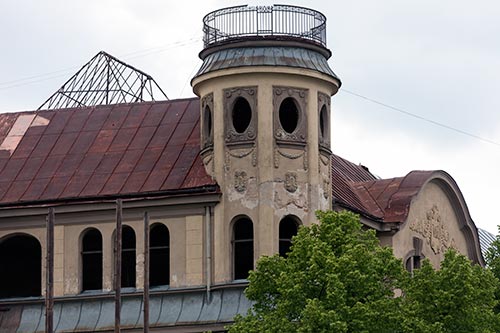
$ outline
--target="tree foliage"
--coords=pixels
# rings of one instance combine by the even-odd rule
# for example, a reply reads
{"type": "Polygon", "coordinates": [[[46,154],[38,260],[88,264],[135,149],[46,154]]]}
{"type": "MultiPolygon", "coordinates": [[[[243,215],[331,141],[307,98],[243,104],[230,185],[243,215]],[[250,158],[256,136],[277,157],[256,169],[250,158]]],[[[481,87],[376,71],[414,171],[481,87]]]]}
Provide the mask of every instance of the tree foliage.
{"type": "Polygon", "coordinates": [[[320,223],[299,229],[287,258],[276,255],[259,259],[255,270],[249,276],[249,285],[244,294],[253,302],[253,307],[246,316],[236,316],[235,324],[228,328],[230,332],[408,332],[494,332],[498,319],[492,310],[495,304],[493,293],[497,281],[489,271],[471,264],[467,258],[452,251],[447,253],[440,270],[434,270],[428,261],[424,261],[422,268],[411,277],[404,269],[401,261],[395,258],[390,248],[381,247],[374,231],[364,229],[359,221],[359,217],[349,212],[329,212],[317,212],[320,223]]]}
{"type": "MultiPolygon", "coordinates": [[[[499,233],[491,244],[486,253],[485,258],[488,267],[496,278],[500,280],[500,226],[499,229],[499,233]]],[[[497,284],[495,292],[495,297],[497,301],[497,304],[495,308],[495,313],[500,313],[500,284],[497,284]]]]}
{"type": "Polygon", "coordinates": [[[498,327],[498,316],[493,312],[496,303],[494,292],[498,281],[489,270],[485,269],[478,265],[474,265],[464,256],[453,250],[448,250],[439,270],[435,270],[428,261],[424,261],[421,269],[415,271],[413,278],[408,279],[404,291],[403,304],[405,331],[410,332],[444,332],[448,333],[457,332],[497,332],[498,327]]]}

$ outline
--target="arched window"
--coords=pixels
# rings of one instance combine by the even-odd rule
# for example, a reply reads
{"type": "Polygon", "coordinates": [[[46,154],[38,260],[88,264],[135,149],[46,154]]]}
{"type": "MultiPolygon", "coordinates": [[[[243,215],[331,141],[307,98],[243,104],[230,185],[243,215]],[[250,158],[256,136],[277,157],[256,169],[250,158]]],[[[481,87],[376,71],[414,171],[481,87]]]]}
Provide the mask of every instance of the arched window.
{"type": "Polygon", "coordinates": [[[136,238],[134,230],[129,226],[124,225],[122,228],[122,246],[121,285],[122,288],[131,287],[135,287],[136,283],[136,238]]]}
{"type": "Polygon", "coordinates": [[[233,261],[234,279],[247,279],[249,271],[253,269],[254,256],[253,235],[253,222],[247,217],[242,217],[233,223],[233,234],[232,238],[233,256],[233,261]]]}
{"type": "Polygon", "coordinates": [[[150,282],[150,286],[169,285],[169,276],[170,272],[169,268],[170,264],[169,249],[169,230],[165,225],[158,223],[151,226],[150,233],[150,273],[149,278],[150,282]]]}
{"type": "Polygon", "coordinates": [[[280,222],[279,227],[279,255],[286,258],[291,246],[292,242],[292,237],[296,235],[298,231],[298,223],[296,218],[292,216],[288,215],[283,218],[280,222]]]}
{"type": "Polygon", "coordinates": [[[422,250],[423,244],[423,240],[417,237],[413,237],[413,250],[412,250],[407,254],[405,262],[405,266],[408,272],[409,272],[413,275],[414,270],[416,269],[420,269],[421,267],[421,262],[424,257],[422,250]]]}
{"type": "Polygon", "coordinates": [[[102,248],[102,235],[97,229],[91,228],[86,231],[82,239],[81,255],[82,261],[82,291],[89,290],[102,290],[102,271],[103,267],[102,248]]]}
{"type": "Polygon", "coordinates": [[[1,269],[0,280],[0,298],[18,297],[41,296],[41,246],[38,240],[32,236],[23,234],[9,237],[0,242],[0,265],[1,269]]]}

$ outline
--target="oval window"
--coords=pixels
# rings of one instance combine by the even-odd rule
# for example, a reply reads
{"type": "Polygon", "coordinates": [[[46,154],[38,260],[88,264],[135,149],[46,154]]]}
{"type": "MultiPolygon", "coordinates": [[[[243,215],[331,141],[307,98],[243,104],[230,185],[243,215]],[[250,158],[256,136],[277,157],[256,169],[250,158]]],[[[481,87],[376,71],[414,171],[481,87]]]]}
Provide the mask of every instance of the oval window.
{"type": "Polygon", "coordinates": [[[279,110],[279,119],[281,126],[285,132],[289,133],[289,134],[293,133],[296,129],[298,125],[299,119],[299,111],[296,103],[294,99],[289,97],[282,101],[279,110]]]}
{"type": "Polygon", "coordinates": [[[232,111],[232,121],[234,129],[238,133],[244,133],[247,129],[250,124],[252,116],[252,111],[250,106],[247,100],[243,97],[239,97],[235,102],[232,111]]]}

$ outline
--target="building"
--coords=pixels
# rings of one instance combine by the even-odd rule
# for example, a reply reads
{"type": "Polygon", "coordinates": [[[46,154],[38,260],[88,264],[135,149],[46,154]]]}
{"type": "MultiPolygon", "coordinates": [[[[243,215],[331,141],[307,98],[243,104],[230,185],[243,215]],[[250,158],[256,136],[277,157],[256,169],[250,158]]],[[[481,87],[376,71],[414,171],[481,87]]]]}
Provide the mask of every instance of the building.
{"type": "Polygon", "coordinates": [[[53,327],[58,332],[111,332],[115,324],[115,244],[121,244],[121,301],[120,324],[123,331],[142,332],[145,274],[150,274],[149,321],[157,332],[183,332],[222,331],[237,313],[244,314],[250,305],[243,293],[248,272],[260,256],[286,252],[299,225],[315,223],[314,212],[319,209],[348,209],[360,214],[363,224],[377,231],[382,244],[391,246],[410,271],[418,267],[423,257],[438,266],[447,248],[454,247],[477,263],[483,264],[477,231],[459,188],[450,175],[442,171],[416,171],[395,179],[378,179],[369,170],[332,154],[330,143],[330,99],[342,84],[326,62],[331,55],[326,45],[326,19],[320,12],[300,7],[276,5],[272,7],[232,7],[209,13],[204,20],[203,64],[191,82],[197,98],[0,114],[0,325],[0,332],[43,332],[45,328],[44,298],[46,286],[54,290],[53,327]],[[116,219],[123,221],[121,242],[116,242],[116,219]],[[49,270],[45,255],[53,253],[54,268],[49,270]],[[151,248],[145,253],[144,235],[149,234],[151,248]],[[145,254],[150,256],[150,270],[144,270],[145,254]],[[50,242],[49,226],[54,221],[54,240],[50,242]],[[150,224],[149,233],[145,233],[145,211],[150,224]]]}

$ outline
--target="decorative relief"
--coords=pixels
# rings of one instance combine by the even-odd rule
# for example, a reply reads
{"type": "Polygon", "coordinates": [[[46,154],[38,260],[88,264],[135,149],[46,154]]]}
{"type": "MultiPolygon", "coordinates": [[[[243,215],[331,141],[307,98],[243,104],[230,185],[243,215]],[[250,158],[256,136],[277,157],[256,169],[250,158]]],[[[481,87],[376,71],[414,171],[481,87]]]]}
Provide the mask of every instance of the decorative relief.
{"type": "Polygon", "coordinates": [[[328,178],[324,178],[323,181],[323,195],[325,199],[328,199],[330,191],[330,182],[328,178]]]}
{"type": "Polygon", "coordinates": [[[306,197],[303,193],[299,192],[299,195],[292,195],[294,196],[285,195],[283,199],[277,190],[274,194],[275,199],[274,201],[276,210],[277,209],[289,208],[290,205],[293,205],[302,210],[305,212],[308,212],[308,203],[306,197]]]}
{"type": "Polygon", "coordinates": [[[257,86],[252,86],[250,87],[239,87],[224,89],[224,115],[225,141],[227,145],[246,143],[252,141],[254,141],[257,135],[257,114],[256,110],[257,104],[257,86]],[[248,125],[243,132],[239,132],[234,128],[233,115],[233,109],[237,101],[240,97],[246,100],[250,108],[251,113],[248,125]]]}
{"type": "Polygon", "coordinates": [[[319,92],[318,93],[318,123],[319,143],[322,147],[330,151],[330,107],[331,99],[329,95],[319,92]],[[326,108],[326,119],[323,120],[327,122],[324,125],[324,133],[322,133],[321,125],[320,121],[322,116],[321,113],[323,106],[326,108]]]}
{"type": "Polygon", "coordinates": [[[213,146],[213,126],[214,122],[213,117],[214,113],[213,112],[214,108],[213,107],[213,92],[204,96],[201,100],[201,104],[202,124],[203,122],[201,138],[202,136],[202,147],[205,148],[213,146]],[[209,112],[204,112],[208,109],[209,112]],[[205,119],[209,117],[211,119],[205,119]]]}
{"type": "Polygon", "coordinates": [[[442,220],[438,207],[435,204],[426,214],[425,219],[416,220],[410,224],[409,228],[413,231],[423,236],[423,237],[429,244],[435,254],[439,254],[444,252],[450,248],[456,248],[455,240],[451,237],[442,220]]]}
{"type": "Polygon", "coordinates": [[[274,134],[277,143],[287,143],[304,145],[307,139],[307,102],[308,90],[306,89],[290,87],[274,86],[273,89],[273,104],[274,114],[273,118],[274,134]],[[290,133],[284,130],[280,121],[280,113],[279,111],[283,101],[288,98],[292,98],[295,102],[298,110],[298,121],[295,129],[290,133]]]}
{"type": "Polygon", "coordinates": [[[248,177],[246,172],[244,171],[236,171],[234,177],[234,187],[239,193],[246,191],[248,183],[248,177]]]}
{"type": "Polygon", "coordinates": [[[284,157],[288,159],[294,160],[302,157],[303,159],[303,166],[304,170],[308,170],[307,157],[307,151],[304,147],[304,150],[297,154],[293,154],[289,153],[283,151],[278,148],[275,148],[274,155],[274,166],[275,168],[279,168],[280,162],[280,156],[284,157]]]}
{"type": "Polygon", "coordinates": [[[298,187],[297,180],[297,173],[293,172],[287,172],[285,175],[285,180],[284,184],[285,188],[287,191],[292,193],[296,191],[298,187]]]}
{"type": "Polygon", "coordinates": [[[246,150],[239,150],[238,152],[234,152],[229,150],[226,150],[224,167],[225,171],[229,171],[231,166],[231,157],[240,159],[245,157],[251,155],[252,166],[256,166],[257,164],[257,150],[255,144],[254,146],[246,150]]]}

